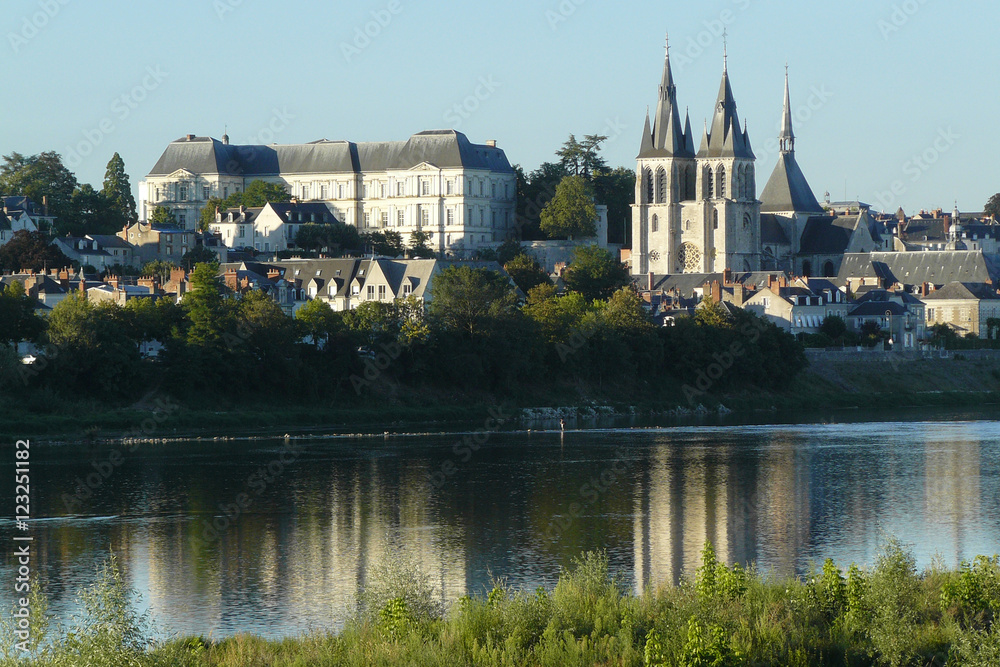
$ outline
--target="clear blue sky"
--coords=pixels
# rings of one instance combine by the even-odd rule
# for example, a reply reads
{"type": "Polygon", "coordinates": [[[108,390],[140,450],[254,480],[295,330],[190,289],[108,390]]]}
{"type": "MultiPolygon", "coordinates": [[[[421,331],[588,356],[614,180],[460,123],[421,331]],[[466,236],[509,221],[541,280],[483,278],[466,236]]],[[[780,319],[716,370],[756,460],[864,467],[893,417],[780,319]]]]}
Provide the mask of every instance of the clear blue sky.
{"type": "Polygon", "coordinates": [[[226,124],[234,144],[260,140],[290,143],[320,139],[401,140],[420,130],[454,127],[478,142],[496,138],[512,162],[531,170],[551,156],[569,134],[611,134],[604,153],[610,164],[634,167],[645,107],[655,105],[663,57],[664,33],[669,30],[680,105],[689,106],[696,135],[714,106],[722,67],[721,25],[728,29],[729,69],[741,118],[748,119],[761,189],[776,162],[772,142],[780,120],[784,64],[789,62],[799,162],[819,199],[825,191],[908,212],[937,206],[977,211],[1000,186],[1000,173],[992,166],[1000,144],[994,108],[997,78],[995,33],[1000,7],[984,0],[950,3],[939,0],[849,0],[827,3],[749,0],[607,2],[596,0],[479,2],[395,0],[348,2],[237,0],[175,0],[169,3],[116,0],[5,0],[0,11],[5,31],[0,68],[7,92],[0,127],[0,151],[30,154],[52,149],[62,153],[81,181],[99,185],[109,156],[120,151],[134,184],[153,166],[168,142],[188,133],[221,137],[226,124]],[[354,42],[365,28],[376,36],[354,42]]]}

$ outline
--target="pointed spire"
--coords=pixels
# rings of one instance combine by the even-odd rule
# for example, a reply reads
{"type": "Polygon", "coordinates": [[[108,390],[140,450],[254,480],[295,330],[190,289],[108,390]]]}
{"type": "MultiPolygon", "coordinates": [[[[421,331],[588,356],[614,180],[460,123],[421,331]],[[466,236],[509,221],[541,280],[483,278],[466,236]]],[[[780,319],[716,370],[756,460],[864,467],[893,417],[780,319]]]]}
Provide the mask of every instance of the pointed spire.
{"type": "Polygon", "coordinates": [[[744,135],[740,128],[736,105],[727,71],[724,70],[709,136],[709,142],[707,148],[699,152],[699,157],[752,157],[752,153],[747,150],[744,135]]]}
{"type": "Polygon", "coordinates": [[[788,66],[786,63],[783,116],[781,132],[779,136],[779,144],[781,153],[794,153],[794,148],[795,138],[792,126],[792,118],[790,100],[788,66]]]}
{"type": "Polygon", "coordinates": [[[639,156],[641,157],[650,153],[654,150],[649,112],[649,108],[647,107],[644,127],[639,156]]]}
{"type": "Polygon", "coordinates": [[[686,109],[685,122],[685,129],[684,133],[685,139],[685,146],[686,152],[690,155],[695,155],[693,135],[690,118],[689,109],[686,109]]]}
{"type": "Polygon", "coordinates": [[[723,35],[724,47],[724,73],[728,72],[728,34],[727,29],[724,29],[723,35]]]}
{"type": "Polygon", "coordinates": [[[663,73],[659,91],[657,108],[653,126],[653,145],[655,149],[660,150],[671,156],[684,153],[684,139],[681,128],[676,99],[676,88],[672,75],[669,54],[669,37],[667,41],[663,73]]]}

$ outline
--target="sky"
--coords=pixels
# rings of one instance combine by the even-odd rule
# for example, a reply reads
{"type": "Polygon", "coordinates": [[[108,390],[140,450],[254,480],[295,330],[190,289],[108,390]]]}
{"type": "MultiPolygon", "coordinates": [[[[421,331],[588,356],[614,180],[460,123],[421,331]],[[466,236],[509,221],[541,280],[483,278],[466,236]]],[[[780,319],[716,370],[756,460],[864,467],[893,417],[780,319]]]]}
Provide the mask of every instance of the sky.
{"type": "Polygon", "coordinates": [[[998,73],[995,34],[1000,5],[982,0],[843,0],[836,2],[737,0],[679,1],[521,0],[487,3],[403,0],[354,1],[176,0],[164,4],[141,0],[3,0],[0,72],[8,92],[0,116],[0,154],[58,151],[79,180],[100,187],[108,159],[119,151],[135,186],[154,165],[168,143],[189,133],[220,138],[227,129],[233,143],[302,143],[320,139],[362,141],[402,140],[425,129],[457,129],[479,144],[494,138],[512,163],[530,170],[549,160],[569,135],[607,134],[603,154],[610,165],[635,168],[645,110],[655,107],[668,31],[679,105],[689,108],[696,136],[713,110],[722,71],[725,29],[729,72],[740,117],[748,122],[761,190],[775,165],[786,62],[789,68],[797,158],[818,199],[861,199],[884,211],[934,209],[979,211],[1000,184],[991,156],[1000,153],[1000,125],[994,121],[998,73]]]}

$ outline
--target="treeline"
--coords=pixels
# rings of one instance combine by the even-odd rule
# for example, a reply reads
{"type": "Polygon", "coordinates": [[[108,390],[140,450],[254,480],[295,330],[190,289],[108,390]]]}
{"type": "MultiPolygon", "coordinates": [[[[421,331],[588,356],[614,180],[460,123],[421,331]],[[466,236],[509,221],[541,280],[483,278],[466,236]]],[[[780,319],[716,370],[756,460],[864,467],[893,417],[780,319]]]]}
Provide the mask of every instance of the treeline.
{"type": "Polygon", "coordinates": [[[434,277],[427,309],[414,299],[390,303],[366,302],[350,312],[333,312],[324,302],[310,301],[291,318],[264,292],[227,293],[218,280],[216,265],[201,264],[191,273],[191,287],[179,305],[167,300],[135,299],[124,305],[93,303],[75,294],[66,298],[44,319],[39,319],[18,287],[7,288],[0,298],[0,344],[36,339],[44,350],[32,365],[20,365],[8,345],[0,345],[0,368],[16,381],[3,383],[1,391],[14,395],[30,388],[46,388],[65,397],[94,397],[125,402],[157,387],[183,401],[208,402],[222,406],[249,401],[256,403],[343,403],[367,396],[406,398],[431,395],[441,400],[487,394],[515,401],[553,393],[613,397],[630,402],[670,391],[695,403],[705,394],[746,386],[776,388],[785,385],[805,364],[803,350],[788,333],[749,313],[729,314],[710,302],[692,318],[682,318],[672,327],[653,327],[638,295],[629,287],[599,287],[592,276],[582,275],[587,264],[582,258],[566,281],[573,291],[561,297],[548,281],[530,289],[523,301],[506,276],[482,268],[450,267],[434,277]],[[155,340],[164,346],[156,357],[143,357],[141,349],[155,340]]]}

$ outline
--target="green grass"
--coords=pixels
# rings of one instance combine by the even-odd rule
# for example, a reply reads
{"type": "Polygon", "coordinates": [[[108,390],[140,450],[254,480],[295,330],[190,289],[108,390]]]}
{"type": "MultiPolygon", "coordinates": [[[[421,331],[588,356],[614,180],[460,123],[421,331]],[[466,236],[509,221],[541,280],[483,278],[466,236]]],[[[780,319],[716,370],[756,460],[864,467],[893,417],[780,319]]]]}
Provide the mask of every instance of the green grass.
{"type": "Polygon", "coordinates": [[[464,597],[445,611],[433,603],[426,577],[407,563],[381,568],[375,581],[360,595],[358,612],[339,634],[318,633],[276,641],[243,634],[215,642],[196,636],[157,644],[148,638],[148,620],[136,614],[113,559],[103,570],[99,581],[80,595],[88,614],[71,629],[49,627],[43,598],[35,594],[33,630],[42,640],[29,657],[11,651],[11,622],[5,621],[2,666],[108,665],[218,667],[333,665],[456,665],[520,666],[524,665],[727,666],[731,665],[794,666],[942,665],[996,667],[1000,643],[1000,557],[981,558],[955,571],[915,570],[913,556],[892,539],[885,544],[872,569],[842,571],[828,560],[821,571],[803,579],[777,579],[717,562],[709,544],[693,579],[634,597],[610,571],[606,555],[588,552],[563,573],[553,590],[517,591],[497,580],[488,595],[464,597]]]}

